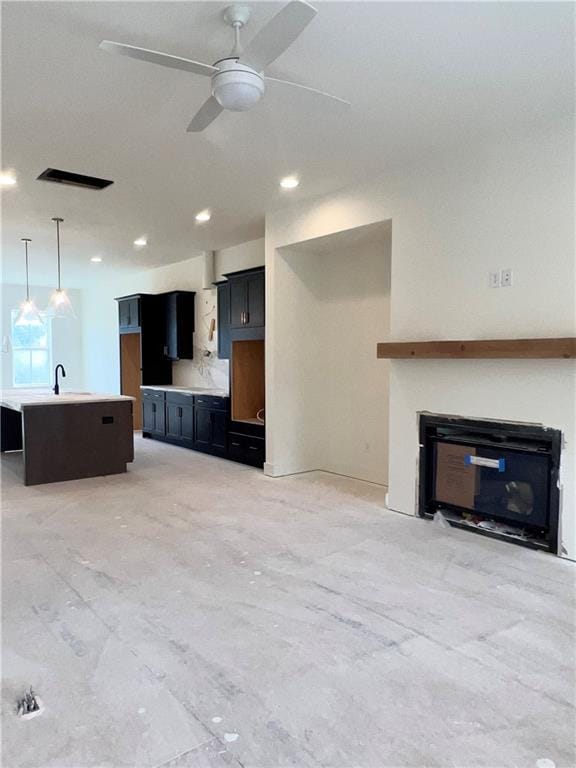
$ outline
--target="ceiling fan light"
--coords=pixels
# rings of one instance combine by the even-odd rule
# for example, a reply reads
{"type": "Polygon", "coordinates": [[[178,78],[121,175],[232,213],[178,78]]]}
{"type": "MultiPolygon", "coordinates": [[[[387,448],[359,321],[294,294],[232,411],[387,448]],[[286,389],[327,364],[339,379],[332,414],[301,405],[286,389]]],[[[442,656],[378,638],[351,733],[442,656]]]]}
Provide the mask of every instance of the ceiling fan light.
{"type": "Polygon", "coordinates": [[[245,111],[251,109],[261,98],[265,90],[264,80],[262,76],[250,68],[233,59],[221,64],[222,70],[212,77],[213,95],[220,105],[225,109],[233,111],[245,111]]]}

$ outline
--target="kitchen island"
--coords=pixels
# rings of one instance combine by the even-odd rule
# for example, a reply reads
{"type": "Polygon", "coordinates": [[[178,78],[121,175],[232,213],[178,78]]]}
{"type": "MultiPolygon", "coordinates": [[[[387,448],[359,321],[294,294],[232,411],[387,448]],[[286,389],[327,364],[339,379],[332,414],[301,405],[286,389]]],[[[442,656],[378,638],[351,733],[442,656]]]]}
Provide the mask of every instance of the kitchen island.
{"type": "Polygon", "coordinates": [[[133,397],[65,391],[56,396],[51,390],[22,389],[8,389],[0,393],[1,434],[0,451],[22,451],[24,485],[33,485],[126,472],[128,463],[134,460],[133,433],[133,397]]]}

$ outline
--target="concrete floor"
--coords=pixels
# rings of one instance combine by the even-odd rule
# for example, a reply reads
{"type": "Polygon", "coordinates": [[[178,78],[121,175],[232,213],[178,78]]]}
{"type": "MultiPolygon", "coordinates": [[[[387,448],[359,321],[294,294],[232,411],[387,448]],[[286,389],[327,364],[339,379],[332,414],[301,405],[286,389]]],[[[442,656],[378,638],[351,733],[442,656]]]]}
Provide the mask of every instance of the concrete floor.
{"type": "Polygon", "coordinates": [[[3,456],[3,768],[117,766],[272,768],[276,766],[380,767],[385,766],[505,766],[546,768],[574,766],[574,566],[566,561],[384,510],[382,488],[320,473],[273,480],[250,468],[138,438],[136,461],[127,475],[24,488],[15,474],[19,457],[3,456]],[[26,723],[14,715],[15,700],[31,683],[45,702],[46,713],[26,723]]]}

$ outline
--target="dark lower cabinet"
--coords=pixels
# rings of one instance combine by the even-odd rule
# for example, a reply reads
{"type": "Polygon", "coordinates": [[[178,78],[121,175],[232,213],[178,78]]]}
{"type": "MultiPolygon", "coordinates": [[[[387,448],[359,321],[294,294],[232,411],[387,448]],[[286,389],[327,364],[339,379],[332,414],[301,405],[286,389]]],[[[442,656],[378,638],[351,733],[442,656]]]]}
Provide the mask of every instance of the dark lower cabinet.
{"type": "Polygon", "coordinates": [[[194,448],[201,450],[206,450],[210,448],[212,443],[212,439],[211,418],[212,412],[207,408],[197,406],[194,410],[194,448]]]}
{"type": "Polygon", "coordinates": [[[242,463],[249,464],[253,466],[262,467],[265,460],[265,440],[262,438],[238,433],[230,432],[228,436],[228,443],[229,447],[228,452],[229,458],[242,463]]]}
{"type": "Polygon", "coordinates": [[[144,390],[142,400],[143,417],[142,424],[142,428],[143,432],[156,436],[164,436],[166,423],[165,416],[165,410],[164,393],[150,394],[144,390]]]}
{"type": "Polygon", "coordinates": [[[194,413],[194,449],[222,456],[226,455],[227,451],[228,412],[224,410],[200,406],[195,406],[194,413]]]}
{"type": "Polygon", "coordinates": [[[166,401],[166,427],[165,431],[166,437],[177,441],[183,444],[188,444],[192,445],[194,441],[194,409],[192,405],[184,405],[166,401]]]}
{"type": "Polygon", "coordinates": [[[143,435],[257,467],[262,467],[265,459],[264,425],[230,420],[229,398],[206,395],[194,395],[190,393],[144,389],[142,393],[143,427],[143,435]]]}

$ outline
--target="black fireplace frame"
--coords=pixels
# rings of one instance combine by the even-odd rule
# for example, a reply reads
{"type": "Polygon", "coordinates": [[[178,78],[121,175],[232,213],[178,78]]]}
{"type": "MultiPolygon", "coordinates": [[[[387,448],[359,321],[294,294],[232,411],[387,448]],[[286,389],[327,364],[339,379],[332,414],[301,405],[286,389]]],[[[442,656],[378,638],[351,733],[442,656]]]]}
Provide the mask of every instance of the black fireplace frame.
{"type": "MultiPolygon", "coordinates": [[[[442,426],[476,432],[481,440],[482,434],[502,441],[511,436],[524,440],[546,443],[551,463],[548,499],[549,525],[545,541],[537,543],[530,540],[513,539],[514,543],[537,549],[545,549],[554,554],[558,553],[559,510],[560,504],[559,478],[562,441],[561,430],[549,428],[539,424],[512,422],[484,419],[463,418],[455,415],[437,414],[426,412],[419,412],[419,469],[418,492],[418,515],[423,518],[432,519],[441,505],[433,500],[434,464],[432,444],[435,431],[442,426]]],[[[513,540],[500,533],[479,528],[471,528],[474,532],[493,538],[513,540]]]]}

